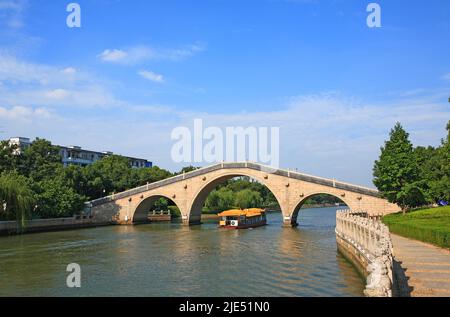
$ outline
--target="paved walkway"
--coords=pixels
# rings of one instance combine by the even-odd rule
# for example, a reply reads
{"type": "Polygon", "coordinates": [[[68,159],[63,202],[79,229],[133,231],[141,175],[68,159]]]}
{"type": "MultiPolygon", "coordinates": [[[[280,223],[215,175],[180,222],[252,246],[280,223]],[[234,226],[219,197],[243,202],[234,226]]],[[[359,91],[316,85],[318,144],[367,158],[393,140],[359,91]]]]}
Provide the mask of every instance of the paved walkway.
{"type": "MultiPolygon", "coordinates": [[[[394,248],[395,259],[401,266],[408,281],[410,296],[417,297],[450,297],[450,251],[422,242],[402,237],[392,234],[392,240],[394,248]]],[[[402,295],[406,295],[403,289],[402,295]]]]}

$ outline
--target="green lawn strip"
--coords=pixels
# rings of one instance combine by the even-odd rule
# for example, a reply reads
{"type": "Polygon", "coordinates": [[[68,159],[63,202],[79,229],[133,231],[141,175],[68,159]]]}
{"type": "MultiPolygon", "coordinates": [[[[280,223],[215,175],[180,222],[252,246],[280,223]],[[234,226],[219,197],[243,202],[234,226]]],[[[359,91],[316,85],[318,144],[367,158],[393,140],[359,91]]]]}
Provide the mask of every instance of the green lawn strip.
{"type": "Polygon", "coordinates": [[[391,232],[402,236],[430,243],[438,246],[450,249],[450,207],[442,207],[440,208],[436,208],[413,211],[405,215],[399,214],[388,215],[383,218],[383,222],[388,225],[391,232]]]}

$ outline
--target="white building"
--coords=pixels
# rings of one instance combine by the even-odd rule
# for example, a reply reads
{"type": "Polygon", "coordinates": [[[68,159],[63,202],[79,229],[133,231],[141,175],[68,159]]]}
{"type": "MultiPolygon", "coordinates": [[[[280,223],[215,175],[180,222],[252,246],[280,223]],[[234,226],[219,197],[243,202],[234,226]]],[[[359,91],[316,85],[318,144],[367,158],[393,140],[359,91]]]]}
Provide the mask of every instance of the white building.
{"type": "MultiPolygon", "coordinates": [[[[60,153],[64,166],[73,165],[77,165],[84,166],[89,165],[102,158],[108,156],[115,154],[109,151],[101,152],[86,150],[78,146],[59,146],[55,145],[60,149],[60,153]]],[[[21,137],[14,137],[9,139],[9,144],[18,146],[18,149],[16,150],[16,154],[21,154],[19,153],[32,144],[31,140],[29,138],[21,137]]],[[[147,160],[138,158],[123,156],[129,159],[131,167],[136,168],[152,167],[153,164],[147,160]]]]}

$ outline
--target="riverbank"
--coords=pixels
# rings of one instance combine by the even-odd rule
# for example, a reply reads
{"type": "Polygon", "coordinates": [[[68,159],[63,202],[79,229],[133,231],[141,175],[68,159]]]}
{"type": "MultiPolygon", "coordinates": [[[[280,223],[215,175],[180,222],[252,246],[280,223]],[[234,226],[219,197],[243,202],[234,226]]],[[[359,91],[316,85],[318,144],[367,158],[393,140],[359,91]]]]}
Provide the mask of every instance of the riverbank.
{"type": "Polygon", "coordinates": [[[22,229],[18,229],[18,225],[16,221],[8,221],[0,222],[0,236],[14,235],[19,233],[23,234],[40,232],[59,231],[75,229],[88,228],[110,225],[112,225],[112,223],[99,222],[91,218],[81,218],[73,217],[71,218],[40,219],[30,220],[26,221],[25,225],[22,229]]]}
{"type": "Polygon", "coordinates": [[[391,232],[401,236],[414,239],[448,249],[450,249],[450,206],[425,209],[423,209],[410,212],[404,215],[401,213],[384,216],[383,221],[389,228],[391,232]]]}

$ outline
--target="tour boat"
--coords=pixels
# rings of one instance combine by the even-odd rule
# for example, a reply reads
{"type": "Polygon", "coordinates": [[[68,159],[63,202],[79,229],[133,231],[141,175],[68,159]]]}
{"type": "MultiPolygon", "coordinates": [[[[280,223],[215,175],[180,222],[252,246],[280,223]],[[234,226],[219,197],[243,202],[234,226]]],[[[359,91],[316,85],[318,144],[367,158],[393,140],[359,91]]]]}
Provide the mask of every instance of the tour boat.
{"type": "Polygon", "coordinates": [[[252,208],[251,209],[239,210],[229,210],[218,214],[221,219],[219,225],[220,228],[233,229],[244,229],[257,227],[266,225],[266,214],[264,209],[252,208]]]}

